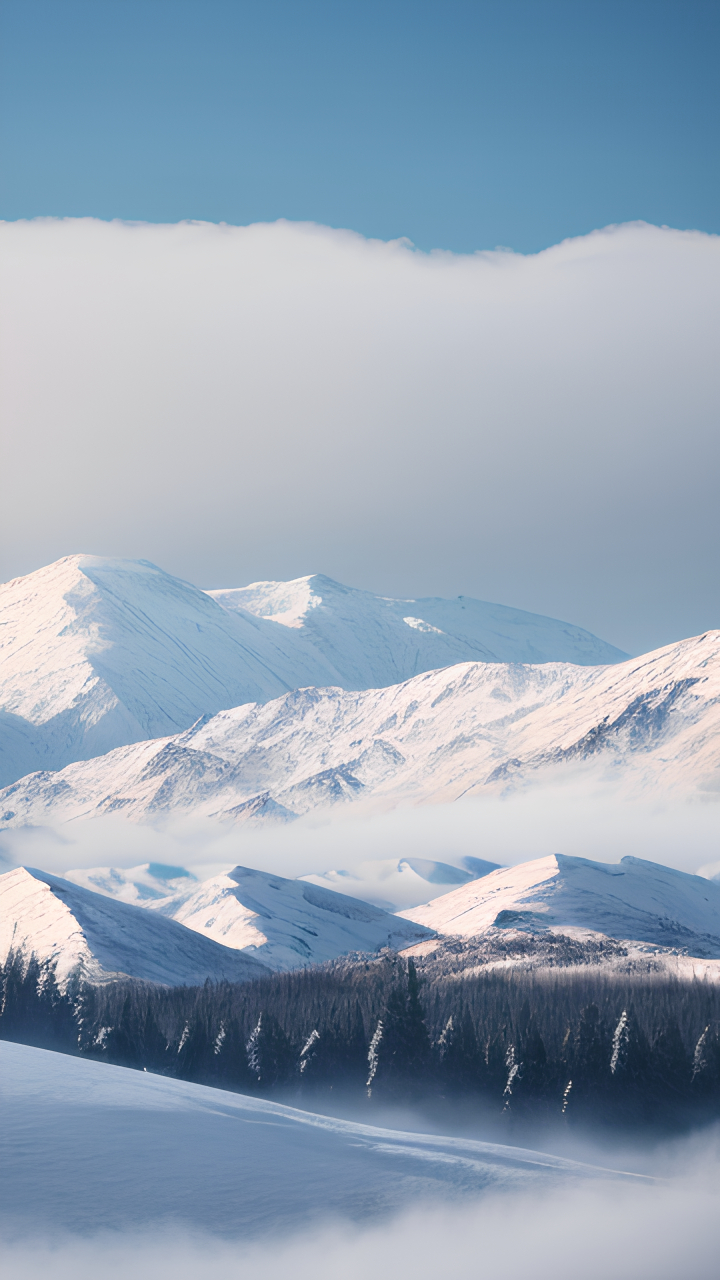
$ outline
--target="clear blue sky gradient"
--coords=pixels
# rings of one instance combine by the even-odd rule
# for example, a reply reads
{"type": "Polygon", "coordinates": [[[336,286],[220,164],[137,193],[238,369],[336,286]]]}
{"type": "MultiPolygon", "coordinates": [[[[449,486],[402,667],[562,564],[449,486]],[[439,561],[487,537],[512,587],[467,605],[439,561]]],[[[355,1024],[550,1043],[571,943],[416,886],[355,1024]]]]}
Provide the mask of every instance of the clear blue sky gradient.
{"type": "Polygon", "coordinates": [[[634,219],[719,233],[720,5],[717,0],[482,0],[325,2],[318,0],[3,0],[0,74],[2,115],[0,216],[6,219],[61,215],[173,222],[184,218],[241,223],[284,218],[348,227],[383,240],[406,235],[420,247],[469,251],[503,245],[528,253],[607,224],[634,219]]]}

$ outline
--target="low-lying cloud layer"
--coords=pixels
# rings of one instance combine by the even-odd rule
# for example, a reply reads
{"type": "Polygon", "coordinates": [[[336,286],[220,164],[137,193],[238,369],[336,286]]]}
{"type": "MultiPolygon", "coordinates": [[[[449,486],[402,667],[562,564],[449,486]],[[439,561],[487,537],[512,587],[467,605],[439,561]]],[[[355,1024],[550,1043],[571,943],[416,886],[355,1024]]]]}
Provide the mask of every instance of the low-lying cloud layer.
{"type": "Polygon", "coordinates": [[[367,1276],[436,1280],[439,1275],[465,1280],[577,1280],[715,1280],[720,1236],[717,1212],[718,1176],[716,1142],[712,1137],[684,1145],[674,1156],[687,1166],[683,1174],[655,1184],[639,1181],[636,1185],[604,1183],[548,1192],[498,1195],[452,1210],[423,1206],[388,1223],[359,1229],[335,1223],[300,1236],[249,1245],[184,1233],[181,1221],[153,1233],[43,1242],[12,1239],[0,1244],[0,1259],[15,1280],[93,1280],[100,1274],[107,1280],[122,1280],[129,1274],[141,1280],[184,1280],[208,1274],[232,1280],[261,1275],[265,1280],[282,1280],[291,1275],[299,1280],[366,1280],[367,1276]]]}
{"type": "Polygon", "coordinates": [[[612,863],[629,854],[690,872],[719,862],[718,797],[688,802],[667,802],[655,796],[634,799],[587,768],[564,780],[527,789],[504,798],[492,797],[383,812],[363,811],[359,805],[316,813],[286,826],[254,828],[182,819],[162,826],[136,825],[113,816],[48,827],[11,829],[0,835],[0,853],[7,865],[24,864],[61,874],[68,869],[106,865],[128,867],[151,861],[185,866],[202,879],[240,864],[292,877],[332,869],[350,869],[369,860],[414,857],[443,861],[469,856],[509,865],[558,852],[612,863]]]}
{"type": "Polygon", "coordinates": [[[607,229],[527,257],[501,251],[464,256],[416,253],[406,242],[370,242],[353,233],[304,224],[159,226],[50,219],[2,225],[2,325],[6,487],[1,577],[16,576],[73,551],[145,557],[205,587],[321,572],[389,595],[469,594],[567,618],[636,653],[719,624],[713,592],[717,561],[718,384],[715,372],[720,239],[639,224],[607,229]]]}

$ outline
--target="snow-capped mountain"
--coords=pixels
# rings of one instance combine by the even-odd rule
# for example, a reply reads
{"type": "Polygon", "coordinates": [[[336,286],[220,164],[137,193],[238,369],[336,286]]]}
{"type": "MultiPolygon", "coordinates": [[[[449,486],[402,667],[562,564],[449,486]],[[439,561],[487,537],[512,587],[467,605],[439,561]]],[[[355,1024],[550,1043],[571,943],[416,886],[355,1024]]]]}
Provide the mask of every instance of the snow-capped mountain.
{"type": "Polygon", "coordinates": [[[303,638],[291,636],[287,629],[238,610],[231,615],[202,591],[147,562],[74,555],[0,587],[0,654],[3,660],[0,693],[0,777],[5,784],[36,768],[60,769],[72,760],[91,758],[120,745],[172,733],[190,726],[199,716],[248,701],[265,701],[302,684],[335,683],[335,671],[303,638]]]}
{"type": "Polygon", "coordinates": [[[92,891],[34,868],[17,868],[0,876],[0,964],[11,950],[52,963],[61,987],[74,973],[87,982],[99,983],[125,976],[165,985],[202,984],[206,979],[244,981],[265,975],[269,970],[255,958],[222,945],[163,916],[92,891]]]}
{"type": "Polygon", "coordinates": [[[386,947],[400,949],[431,936],[430,931],[369,904],[319,886],[237,866],[225,875],[220,875],[161,900],[147,900],[148,911],[173,920],[228,947],[243,949],[243,953],[254,955],[273,971],[286,970],[333,959],[352,951],[373,952],[386,947]]]}
{"type": "Polygon", "coordinates": [[[241,588],[209,591],[209,595],[229,611],[240,610],[280,624],[299,637],[304,637],[330,662],[338,674],[337,684],[354,691],[397,684],[425,671],[467,661],[540,663],[567,662],[582,665],[614,664],[627,658],[626,654],[579,627],[550,618],[462,596],[455,599],[430,598],[395,600],[345,586],[321,574],[284,582],[257,582],[241,588]]]}
{"type": "MultiPolygon", "coordinates": [[[[0,1088],[5,1156],[0,1163],[0,1223],[11,1239],[27,1229],[32,1239],[63,1240],[69,1231],[101,1239],[104,1261],[113,1235],[159,1227],[159,1243],[141,1274],[185,1274],[190,1230],[244,1239],[291,1229],[306,1231],[310,1222],[333,1217],[364,1222],[402,1208],[417,1208],[419,1198],[451,1201],[497,1190],[546,1188],[563,1181],[608,1176],[607,1171],[548,1154],[464,1138],[404,1132],[324,1116],[266,1100],[0,1040],[0,1088]],[[171,1234],[181,1221],[182,1260],[167,1268],[171,1234]]],[[[193,1270],[203,1275],[217,1269],[215,1246],[208,1266],[208,1235],[200,1234],[193,1270]]],[[[79,1275],[77,1255],[73,1255],[64,1274],[79,1275]]],[[[128,1259],[123,1266],[112,1274],[128,1274],[128,1259]]]]}
{"type": "Polygon", "coordinates": [[[403,917],[423,924],[442,935],[473,937],[505,929],[538,931],[578,929],[659,946],[685,949],[690,955],[720,958],[720,885],[706,879],[633,857],[623,857],[619,863],[600,863],[573,856],[553,855],[493,872],[482,879],[460,887],[422,906],[401,913],[403,917]]]}
{"type": "Polygon", "coordinates": [[[70,765],[59,773],[37,772],[0,792],[0,822],[4,827],[62,821],[117,811],[140,822],[174,814],[206,815],[240,823],[285,820],[320,807],[371,798],[375,805],[445,801],[509,785],[551,765],[554,769],[586,760],[603,763],[613,776],[631,779],[635,789],[658,787],[681,794],[716,791],[720,778],[720,632],[710,632],[615,666],[463,664],[424,674],[391,688],[354,693],[336,689],[301,689],[264,705],[248,704],[220,713],[173,737],[123,747],[99,759],[70,765]]]}
{"type": "Polygon", "coordinates": [[[159,863],[146,863],[130,868],[98,867],[86,869],[73,869],[64,872],[63,878],[87,889],[126,902],[143,905],[149,900],[162,898],[186,888],[191,884],[197,884],[197,878],[186,869],[159,863]]]}
{"type": "Polygon", "coordinates": [[[473,857],[457,857],[452,863],[412,857],[397,859],[372,859],[355,865],[351,869],[334,869],[300,877],[303,881],[355,897],[392,911],[397,911],[426,903],[429,896],[447,892],[458,885],[474,880],[496,869],[498,864],[473,857]]]}
{"type": "Polygon", "coordinates": [[[72,761],[92,758],[116,747],[185,730],[201,716],[248,702],[262,703],[305,685],[359,688],[388,684],[432,667],[472,658],[569,660],[581,663],[614,662],[624,655],[580,629],[548,619],[474,602],[422,602],[436,623],[407,613],[420,602],[387,602],[315,577],[300,582],[328,584],[322,601],[316,589],[307,588],[309,622],[288,626],[286,615],[265,618],[257,588],[247,588],[247,606],[235,592],[204,592],[145,561],[74,555],[0,587],[0,786],[38,769],[59,770],[72,761]],[[469,617],[465,631],[452,617],[469,617]],[[444,607],[451,630],[443,633],[444,607]]]}

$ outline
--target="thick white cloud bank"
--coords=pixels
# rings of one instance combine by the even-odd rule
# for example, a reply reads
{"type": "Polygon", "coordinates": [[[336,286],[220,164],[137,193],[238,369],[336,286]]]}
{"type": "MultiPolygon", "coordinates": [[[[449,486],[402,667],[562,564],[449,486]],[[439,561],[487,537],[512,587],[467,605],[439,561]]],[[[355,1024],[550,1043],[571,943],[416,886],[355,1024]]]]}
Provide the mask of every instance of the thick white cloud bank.
{"type": "Polygon", "coordinates": [[[635,653],[717,624],[718,390],[716,371],[720,238],[638,224],[610,228],[527,257],[500,251],[467,256],[417,253],[408,243],[367,241],[354,233],[286,222],[240,227],[185,223],[172,226],[47,219],[1,225],[4,471],[2,578],[17,575],[72,551],[145,557],[205,587],[320,572],[388,595],[470,594],[570,619],[635,653]]]}
{"type": "Polygon", "coordinates": [[[115,814],[48,827],[29,827],[3,831],[0,837],[0,872],[17,865],[35,866],[60,875],[71,869],[110,865],[125,868],[151,861],[186,867],[202,880],[238,864],[290,877],[336,869],[353,870],[370,861],[412,857],[451,862],[467,855],[510,866],[558,852],[612,863],[630,855],[692,873],[700,870],[709,875],[719,873],[718,804],[714,797],[690,802],[628,796],[587,769],[575,775],[552,785],[533,787],[505,798],[487,797],[414,809],[402,807],[387,813],[361,809],[317,811],[289,825],[253,829],[205,820],[179,819],[155,826],[134,824],[115,814]]]}

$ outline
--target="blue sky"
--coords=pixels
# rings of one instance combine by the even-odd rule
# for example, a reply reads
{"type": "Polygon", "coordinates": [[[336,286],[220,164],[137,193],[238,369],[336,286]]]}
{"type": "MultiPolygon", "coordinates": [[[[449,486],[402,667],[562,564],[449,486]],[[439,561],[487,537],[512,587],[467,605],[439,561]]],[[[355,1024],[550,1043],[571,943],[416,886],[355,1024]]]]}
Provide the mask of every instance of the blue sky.
{"type": "Polygon", "coordinates": [[[187,218],[243,224],[282,217],[345,227],[382,239],[407,236],[421,248],[441,247],[463,252],[503,245],[528,253],[610,223],[636,220],[720,232],[718,129],[720,4],[706,0],[520,0],[343,2],[262,0],[4,0],[2,7],[2,181],[0,216],[76,215],[172,222],[187,218]]]}
{"type": "Polygon", "coordinates": [[[200,585],[221,587],[320,572],[352,585],[399,597],[466,594],[571,620],[634,654],[718,625],[718,559],[720,218],[718,196],[720,0],[533,0],[358,3],[320,0],[0,0],[0,219],[0,394],[10,486],[0,508],[0,577],[14,577],[74,551],[147,558],[200,585]],[[388,240],[454,251],[431,258],[388,240]]]}

